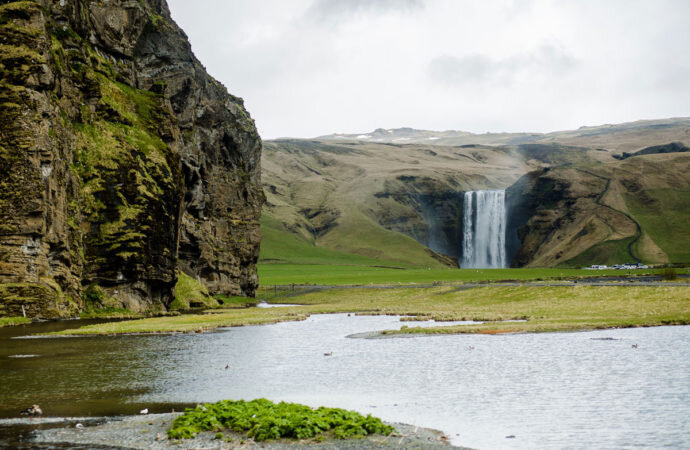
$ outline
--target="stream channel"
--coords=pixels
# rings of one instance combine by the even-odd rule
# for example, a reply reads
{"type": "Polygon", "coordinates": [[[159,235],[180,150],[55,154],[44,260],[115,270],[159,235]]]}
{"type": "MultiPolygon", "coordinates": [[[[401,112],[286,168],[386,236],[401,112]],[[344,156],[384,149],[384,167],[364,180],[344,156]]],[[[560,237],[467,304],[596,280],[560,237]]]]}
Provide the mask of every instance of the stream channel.
{"type": "Polygon", "coordinates": [[[582,332],[508,335],[464,335],[374,339],[347,338],[352,334],[417,325],[392,316],[314,315],[305,321],[222,329],[200,334],[143,335],[55,338],[23,338],[27,335],[85,325],[85,320],[42,323],[0,329],[0,418],[17,418],[19,411],[37,402],[47,416],[95,416],[133,414],[146,407],[152,412],[167,412],[200,402],[258,398],[346,408],[376,415],[389,422],[402,422],[443,430],[454,444],[478,448],[604,448],[655,447],[690,448],[690,326],[603,330],[582,332]]]}

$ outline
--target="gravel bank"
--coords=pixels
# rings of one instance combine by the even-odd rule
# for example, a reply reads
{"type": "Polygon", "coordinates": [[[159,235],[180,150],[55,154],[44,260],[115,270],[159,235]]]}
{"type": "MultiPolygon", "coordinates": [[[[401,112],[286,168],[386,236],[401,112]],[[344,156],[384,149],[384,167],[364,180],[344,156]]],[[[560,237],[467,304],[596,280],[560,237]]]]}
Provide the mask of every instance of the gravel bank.
{"type": "Polygon", "coordinates": [[[167,440],[166,431],[172,422],[181,413],[168,413],[108,418],[78,427],[74,420],[66,420],[68,427],[37,430],[32,435],[31,442],[38,445],[69,444],[84,448],[92,445],[102,448],[141,449],[235,449],[243,448],[286,449],[311,448],[341,450],[354,450],[374,448],[405,449],[446,449],[455,448],[448,443],[448,438],[439,431],[403,424],[391,423],[397,430],[390,436],[371,436],[363,439],[335,440],[319,443],[307,441],[272,441],[257,443],[236,433],[224,432],[227,441],[215,439],[215,433],[211,432],[200,433],[196,438],[187,440],[167,440]]]}

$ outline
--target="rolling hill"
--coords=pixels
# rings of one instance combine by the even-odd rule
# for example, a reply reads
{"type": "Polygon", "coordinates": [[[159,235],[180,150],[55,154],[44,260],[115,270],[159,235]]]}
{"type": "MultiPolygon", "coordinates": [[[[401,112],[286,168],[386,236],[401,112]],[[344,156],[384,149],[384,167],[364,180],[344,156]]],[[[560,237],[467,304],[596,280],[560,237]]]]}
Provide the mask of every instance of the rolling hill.
{"type": "Polygon", "coordinates": [[[690,215],[690,153],[681,150],[690,144],[690,119],[682,118],[599,126],[545,134],[528,133],[476,134],[454,131],[439,132],[402,128],[355,135],[331,135],[313,139],[283,139],[264,142],[262,164],[264,189],[267,199],[263,212],[262,263],[325,263],[406,267],[456,267],[461,251],[463,193],[473,189],[506,189],[508,209],[508,252],[513,266],[564,267],[636,261],[659,263],[690,261],[690,236],[684,223],[690,215]]]}

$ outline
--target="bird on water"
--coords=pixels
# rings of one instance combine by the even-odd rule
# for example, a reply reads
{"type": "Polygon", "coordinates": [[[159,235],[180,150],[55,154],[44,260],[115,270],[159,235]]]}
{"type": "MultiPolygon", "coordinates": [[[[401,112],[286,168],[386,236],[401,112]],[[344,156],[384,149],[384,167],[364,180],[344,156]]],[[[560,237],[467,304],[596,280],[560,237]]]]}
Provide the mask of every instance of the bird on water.
{"type": "Polygon", "coordinates": [[[31,407],[21,411],[20,414],[34,417],[42,415],[42,411],[39,405],[35,404],[31,406],[31,407]]]}

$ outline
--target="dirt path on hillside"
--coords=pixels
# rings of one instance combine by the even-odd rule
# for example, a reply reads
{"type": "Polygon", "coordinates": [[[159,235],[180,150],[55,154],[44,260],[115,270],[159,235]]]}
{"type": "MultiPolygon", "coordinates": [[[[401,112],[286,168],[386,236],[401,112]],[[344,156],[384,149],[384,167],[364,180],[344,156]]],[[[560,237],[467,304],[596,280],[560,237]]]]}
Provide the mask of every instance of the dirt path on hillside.
{"type": "Polygon", "coordinates": [[[595,203],[600,206],[607,208],[613,211],[624,215],[631,221],[633,222],[636,228],[636,234],[633,240],[628,243],[627,249],[628,255],[636,261],[634,262],[641,262],[641,259],[634,255],[632,248],[634,244],[640,240],[642,236],[642,228],[638,221],[632,217],[632,215],[626,212],[613,208],[613,207],[602,202],[603,198],[609,190],[612,179],[608,177],[583,169],[575,169],[601,179],[605,180],[606,184],[599,196],[595,199],[595,203]]]}

